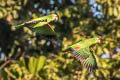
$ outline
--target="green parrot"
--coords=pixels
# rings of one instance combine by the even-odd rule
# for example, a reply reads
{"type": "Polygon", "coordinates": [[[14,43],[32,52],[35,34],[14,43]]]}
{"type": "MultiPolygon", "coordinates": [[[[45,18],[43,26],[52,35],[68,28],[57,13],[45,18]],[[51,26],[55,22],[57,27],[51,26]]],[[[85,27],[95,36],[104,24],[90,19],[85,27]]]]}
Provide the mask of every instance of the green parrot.
{"type": "Polygon", "coordinates": [[[55,27],[49,24],[49,23],[53,21],[57,21],[58,20],[58,16],[55,14],[49,14],[49,15],[38,18],[34,19],[31,20],[23,23],[16,26],[14,27],[19,28],[22,26],[27,26],[33,31],[35,31],[42,34],[54,35],[55,33],[54,28],[55,27]],[[47,25],[49,26],[46,26],[47,25]]]}
{"type": "Polygon", "coordinates": [[[89,38],[91,39],[87,39],[79,42],[70,46],[69,49],[75,58],[76,59],[81,62],[82,65],[87,68],[88,71],[90,72],[97,68],[97,65],[96,60],[93,54],[90,52],[89,47],[94,44],[99,43],[100,43],[100,39],[98,38],[89,38]]]}

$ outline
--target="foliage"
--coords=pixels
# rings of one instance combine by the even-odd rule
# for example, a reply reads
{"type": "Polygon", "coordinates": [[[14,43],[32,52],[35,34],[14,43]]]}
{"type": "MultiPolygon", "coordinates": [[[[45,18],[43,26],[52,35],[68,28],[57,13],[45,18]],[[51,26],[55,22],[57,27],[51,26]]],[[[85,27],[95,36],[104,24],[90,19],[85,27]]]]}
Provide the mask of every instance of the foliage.
{"type": "Polygon", "coordinates": [[[0,0],[0,38],[1,36],[0,43],[0,80],[40,80],[95,80],[119,80],[120,78],[120,56],[119,58],[120,52],[120,48],[119,50],[120,42],[120,22],[119,24],[120,16],[120,11],[119,6],[120,8],[119,0],[96,0],[96,5],[97,5],[95,9],[96,11],[101,11],[102,13],[102,17],[98,17],[93,15],[95,14],[91,9],[94,5],[95,4],[90,4],[88,0],[33,0],[0,0]],[[92,46],[92,51],[96,58],[99,67],[96,71],[92,73],[88,73],[86,69],[83,69],[83,68],[79,62],[75,60],[74,59],[69,51],[67,53],[66,49],[71,45],[81,40],[84,40],[88,38],[94,37],[99,35],[103,43],[92,46]],[[49,14],[56,13],[59,17],[59,21],[57,22],[53,22],[57,36],[55,36],[41,35],[34,32],[24,26],[17,30],[14,26],[21,23],[31,19],[40,17],[49,14]],[[101,6],[101,10],[99,10],[98,4],[99,5],[101,6]],[[104,55],[108,55],[108,57],[103,57],[104,55]]]}

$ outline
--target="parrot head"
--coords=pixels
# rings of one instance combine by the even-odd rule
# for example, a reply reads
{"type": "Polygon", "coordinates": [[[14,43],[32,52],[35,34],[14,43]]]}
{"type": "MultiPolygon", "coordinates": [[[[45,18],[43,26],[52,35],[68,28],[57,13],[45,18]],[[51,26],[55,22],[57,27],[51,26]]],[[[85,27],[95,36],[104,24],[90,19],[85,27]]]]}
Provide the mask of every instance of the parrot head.
{"type": "Polygon", "coordinates": [[[94,37],[96,38],[93,38],[85,40],[85,41],[89,46],[93,44],[100,43],[101,43],[101,41],[98,37],[94,37]]]}
{"type": "Polygon", "coordinates": [[[54,21],[58,21],[58,16],[59,15],[55,14],[50,15],[53,17],[54,21]]]}
{"type": "Polygon", "coordinates": [[[96,44],[97,43],[101,43],[101,40],[98,38],[93,38],[96,44]]]}

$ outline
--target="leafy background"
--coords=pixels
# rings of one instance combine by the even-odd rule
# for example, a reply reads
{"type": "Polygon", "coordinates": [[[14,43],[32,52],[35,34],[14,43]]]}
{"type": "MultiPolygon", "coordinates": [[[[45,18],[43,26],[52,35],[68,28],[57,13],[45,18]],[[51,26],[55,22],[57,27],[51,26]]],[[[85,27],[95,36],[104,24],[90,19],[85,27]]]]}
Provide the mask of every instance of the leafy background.
{"type": "Polygon", "coordinates": [[[65,0],[0,0],[0,80],[120,80],[120,0],[65,0]],[[95,72],[89,73],[82,67],[80,63],[73,58],[70,53],[65,51],[69,46],[81,40],[82,40],[96,36],[100,36],[103,43],[92,46],[92,51],[96,58],[99,67],[95,72]],[[55,31],[58,33],[56,37],[41,35],[34,32],[25,27],[21,27],[20,29],[16,29],[14,26],[21,23],[31,19],[46,15],[52,13],[56,13],[59,17],[59,21],[54,23],[55,27],[55,31]]]}

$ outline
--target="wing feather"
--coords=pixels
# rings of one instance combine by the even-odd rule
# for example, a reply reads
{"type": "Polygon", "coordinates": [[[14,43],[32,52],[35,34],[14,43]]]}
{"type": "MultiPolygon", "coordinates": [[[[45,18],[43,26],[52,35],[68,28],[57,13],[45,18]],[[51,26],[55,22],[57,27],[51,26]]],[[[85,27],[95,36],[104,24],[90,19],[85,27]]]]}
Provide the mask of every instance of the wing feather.
{"type": "Polygon", "coordinates": [[[90,72],[96,69],[97,67],[96,58],[95,60],[94,54],[93,56],[91,52],[90,54],[89,48],[82,48],[80,51],[80,49],[77,51],[71,47],[70,48],[70,49],[73,54],[73,55],[75,58],[76,59],[81,62],[82,65],[87,68],[89,72],[90,72]],[[81,54],[81,52],[82,52],[82,53],[81,54]]]}

